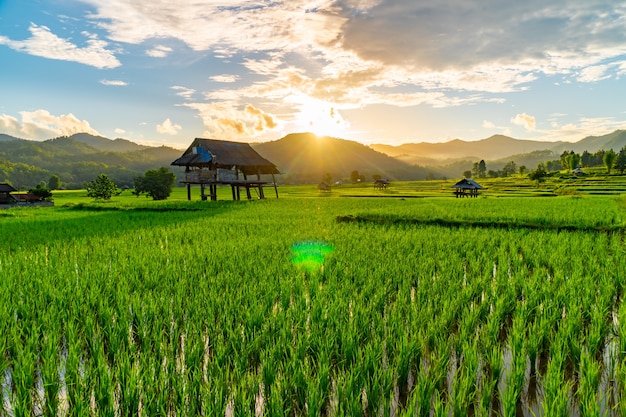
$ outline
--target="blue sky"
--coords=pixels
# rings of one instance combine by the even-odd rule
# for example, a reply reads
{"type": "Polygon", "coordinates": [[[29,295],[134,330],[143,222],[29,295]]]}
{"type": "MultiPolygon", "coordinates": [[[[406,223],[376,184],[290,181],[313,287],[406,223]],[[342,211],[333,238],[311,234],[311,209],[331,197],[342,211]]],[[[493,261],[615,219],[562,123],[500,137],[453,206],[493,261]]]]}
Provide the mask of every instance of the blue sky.
{"type": "Polygon", "coordinates": [[[147,144],[186,147],[195,136],[257,143],[280,138],[288,133],[307,131],[370,143],[444,142],[452,139],[477,140],[499,133],[521,139],[577,141],[588,135],[599,135],[626,128],[626,0],[528,0],[523,2],[495,0],[261,0],[239,1],[211,0],[55,0],[0,0],[0,132],[27,139],[40,140],[84,131],[112,138],[120,137],[147,144]]]}

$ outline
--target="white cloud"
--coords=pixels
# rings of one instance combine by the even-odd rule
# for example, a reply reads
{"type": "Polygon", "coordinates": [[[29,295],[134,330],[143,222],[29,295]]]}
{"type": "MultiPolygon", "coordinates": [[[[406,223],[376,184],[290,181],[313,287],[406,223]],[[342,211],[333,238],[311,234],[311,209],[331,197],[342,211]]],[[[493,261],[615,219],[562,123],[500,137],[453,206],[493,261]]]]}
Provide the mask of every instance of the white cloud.
{"type": "Polygon", "coordinates": [[[556,115],[551,122],[551,129],[547,131],[543,131],[543,136],[539,137],[538,140],[553,141],[559,141],[576,142],[588,136],[597,136],[607,134],[618,129],[626,129],[626,120],[616,120],[610,117],[603,117],[591,118],[585,117],[575,120],[568,120],[561,124],[560,119],[566,117],[566,115],[556,115]]]}
{"type": "Polygon", "coordinates": [[[205,134],[209,136],[222,139],[241,140],[249,140],[271,131],[277,131],[280,127],[280,122],[275,116],[264,111],[250,104],[243,106],[243,108],[231,104],[215,103],[189,103],[184,106],[197,110],[200,115],[207,130],[205,134]]]}
{"type": "Polygon", "coordinates": [[[209,79],[216,82],[225,83],[233,83],[239,80],[241,78],[237,75],[224,74],[220,75],[217,75],[209,77],[209,79]]]}
{"type": "Polygon", "coordinates": [[[609,65],[597,65],[582,69],[577,77],[578,81],[587,83],[600,81],[611,77],[611,75],[606,72],[612,67],[609,65]]]}
{"type": "Polygon", "coordinates": [[[125,132],[127,131],[121,128],[116,128],[114,131],[115,133],[119,135],[127,133],[125,132]]]}
{"type": "Polygon", "coordinates": [[[492,121],[483,120],[482,125],[482,127],[488,129],[492,129],[496,128],[496,127],[495,123],[491,122],[492,121]]]}
{"type": "Polygon", "coordinates": [[[182,131],[182,126],[171,122],[170,118],[166,118],[162,124],[156,126],[156,128],[157,132],[163,134],[174,135],[178,134],[181,129],[182,131]]]}
{"type": "Polygon", "coordinates": [[[127,86],[128,84],[127,82],[119,80],[108,80],[104,79],[99,82],[102,84],[108,86],[127,86]]]}
{"type": "Polygon", "coordinates": [[[173,86],[170,88],[178,92],[175,94],[186,99],[190,99],[196,92],[196,90],[182,86],[173,86]]]}
{"type": "Polygon", "coordinates": [[[529,115],[525,113],[521,113],[514,116],[516,117],[511,118],[511,122],[514,124],[521,126],[528,130],[535,130],[536,126],[536,121],[534,116],[529,115]]]}
{"type": "MultiPolygon", "coordinates": [[[[564,82],[590,82],[608,78],[611,69],[606,63],[626,55],[626,40],[623,29],[626,13],[625,1],[599,0],[568,0],[509,2],[498,0],[441,0],[434,2],[410,0],[280,0],[271,2],[211,0],[182,0],[173,3],[169,0],[81,0],[95,9],[88,17],[108,33],[108,40],[134,44],[174,39],[194,50],[227,62],[235,56],[254,77],[254,82],[242,86],[236,75],[220,74],[209,76],[210,80],[224,84],[222,88],[203,93],[207,103],[188,103],[188,107],[196,109],[212,133],[236,132],[255,133],[244,109],[249,102],[273,115],[294,114],[302,108],[305,96],[327,103],[336,110],[360,108],[373,104],[443,107],[490,101],[501,102],[505,99],[492,95],[528,90],[543,75],[562,75],[564,82]]],[[[536,129],[534,117],[522,114],[511,121],[530,130],[536,129]]],[[[163,57],[172,53],[171,48],[158,44],[148,51],[150,56],[163,57]]],[[[180,97],[190,100],[197,91],[184,87],[172,87],[180,97]]],[[[615,68],[618,75],[626,73],[626,64],[615,68]]]]}
{"type": "Polygon", "coordinates": [[[156,45],[151,49],[147,51],[146,52],[147,55],[152,57],[159,58],[163,58],[168,56],[173,50],[172,48],[162,45],[156,45]]]}
{"type": "Polygon", "coordinates": [[[47,110],[40,109],[32,112],[24,111],[20,112],[21,120],[9,115],[4,115],[0,116],[0,129],[5,133],[17,137],[34,140],[42,140],[60,136],[69,136],[76,133],[89,133],[95,135],[100,135],[97,131],[90,126],[89,122],[76,118],[72,113],[58,116],[50,114],[47,110]]]}
{"type": "Polygon", "coordinates": [[[94,35],[87,36],[86,47],[80,47],[70,42],[69,40],[60,38],[51,32],[48,27],[31,24],[29,30],[32,36],[29,39],[21,41],[12,40],[6,37],[0,37],[0,45],[4,44],[14,50],[45,58],[75,62],[91,66],[102,69],[107,68],[114,68],[122,65],[115,56],[113,52],[107,49],[108,43],[99,39],[94,35]]]}

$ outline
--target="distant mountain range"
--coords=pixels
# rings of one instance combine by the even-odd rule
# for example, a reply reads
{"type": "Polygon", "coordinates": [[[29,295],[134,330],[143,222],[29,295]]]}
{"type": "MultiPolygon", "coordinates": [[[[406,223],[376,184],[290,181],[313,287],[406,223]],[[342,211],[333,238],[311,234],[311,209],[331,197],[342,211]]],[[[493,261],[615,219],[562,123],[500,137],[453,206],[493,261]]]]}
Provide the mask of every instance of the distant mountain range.
{"type": "MultiPolygon", "coordinates": [[[[463,171],[471,169],[473,163],[485,159],[489,169],[499,170],[509,161],[532,168],[540,162],[557,159],[564,150],[572,150],[578,153],[612,149],[618,151],[626,145],[626,130],[618,130],[607,135],[586,137],[577,142],[545,142],[516,139],[501,135],[495,135],[486,139],[470,142],[458,140],[442,143],[412,143],[396,146],[379,144],[367,146],[354,141],[328,137],[319,137],[310,133],[294,133],[274,141],[250,144],[254,149],[277,166],[283,174],[278,180],[291,183],[316,183],[329,173],[334,181],[346,179],[355,170],[370,180],[375,175],[397,180],[451,177],[460,177],[463,171]]],[[[106,173],[114,179],[118,185],[132,185],[134,177],[147,170],[167,166],[180,176],[180,168],[170,167],[170,163],[181,155],[181,150],[168,147],[149,147],[121,138],[113,139],[81,133],[66,137],[53,138],[42,142],[21,139],[0,133],[0,182],[8,181],[21,188],[34,186],[41,181],[47,181],[51,175],[59,175],[68,188],[78,188],[101,173],[106,173]]]]}
{"type": "Polygon", "coordinates": [[[373,149],[399,159],[410,164],[437,165],[444,161],[450,162],[458,159],[485,160],[492,160],[509,159],[513,156],[532,153],[538,151],[549,151],[558,156],[564,151],[573,151],[580,154],[585,150],[592,153],[602,150],[614,149],[616,152],[626,145],[626,130],[617,130],[609,134],[601,136],[589,136],[574,143],[561,141],[557,142],[547,142],[516,139],[501,135],[495,135],[485,139],[471,142],[458,139],[442,143],[411,143],[395,146],[380,144],[369,145],[373,149]]]}

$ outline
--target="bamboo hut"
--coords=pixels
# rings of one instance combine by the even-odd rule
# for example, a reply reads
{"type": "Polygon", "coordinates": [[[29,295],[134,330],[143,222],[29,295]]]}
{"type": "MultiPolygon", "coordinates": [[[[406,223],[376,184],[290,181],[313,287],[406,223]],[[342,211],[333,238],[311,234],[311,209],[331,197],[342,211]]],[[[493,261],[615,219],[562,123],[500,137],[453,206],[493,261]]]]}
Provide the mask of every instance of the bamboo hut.
{"type": "Polygon", "coordinates": [[[263,187],[267,185],[273,185],[277,199],[278,195],[274,174],[281,174],[275,165],[258,154],[248,143],[244,143],[210,139],[196,138],[181,157],[172,162],[172,165],[185,167],[185,178],[182,182],[187,185],[187,199],[191,201],[191,185],[196,184],[200,185],[201,191],[201,199],[206,200],[208,196],[213,201],[217,200],[217,185],[230,185],[232,192],[233,200],[240,200],[241,189],[245,189],[247,198],[252,199],[251,189],[256,190],[260,199],[265,198],[263,187]],[[262,180],[261,175],[271,175],[272,183],[262,180]],[[208,186],[209,194],[204,193],[208,186]]]}
{"type": "Polygon", "coordinates": [[[477,197],[480,189],[484,188],[479,184],[473,180],[469,178],[463,178],[451,187],[455,189],[454,193],[457,198],[468,197],[477,197]]]}

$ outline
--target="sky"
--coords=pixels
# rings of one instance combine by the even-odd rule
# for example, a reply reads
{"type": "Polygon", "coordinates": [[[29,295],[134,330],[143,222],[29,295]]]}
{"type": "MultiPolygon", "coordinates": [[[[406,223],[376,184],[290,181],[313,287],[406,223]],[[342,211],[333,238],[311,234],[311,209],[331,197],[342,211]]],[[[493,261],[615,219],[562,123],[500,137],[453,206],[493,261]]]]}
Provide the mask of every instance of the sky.
{"type": "Polygon", "coordinates": [[[289,133],[310,132],[369,143],[445,142],[456,138],[473,142],[499,133],[519,139],[577,141],[589,135],[601,135],[626,127],[626,0],[265,0],[233,1],[217,0],[0,0],[0,132],[26,139],[39,140],[85,132],[112,138],[124,138],[143,144],[186,148],[195,136],[253,143],[276,140],[289,133]]]}

